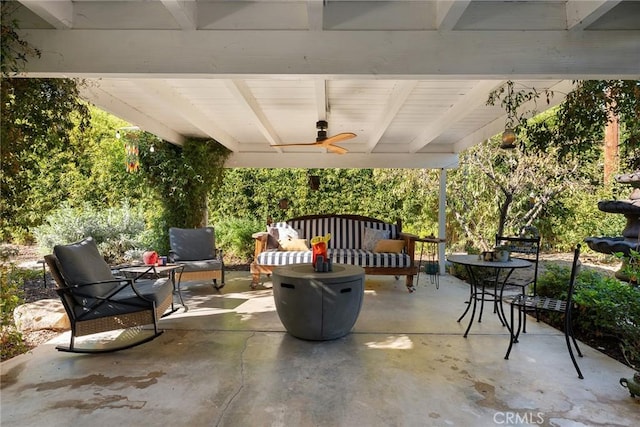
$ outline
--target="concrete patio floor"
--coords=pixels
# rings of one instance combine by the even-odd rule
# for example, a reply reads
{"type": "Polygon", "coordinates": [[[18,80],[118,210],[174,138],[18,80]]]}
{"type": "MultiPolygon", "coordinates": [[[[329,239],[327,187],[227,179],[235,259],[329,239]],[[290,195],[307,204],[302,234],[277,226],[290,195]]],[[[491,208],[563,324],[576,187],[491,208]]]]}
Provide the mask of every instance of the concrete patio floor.
{"type": "Polygon", "coordinates": [[[441,276],[439,289],[422,274],[416,293],[407,294],[403,281],[384,276],[367,276],[365,297],[362,310],[352,333],[338,340],[315,342],[301,340],[288,335],[277,317],[269,280],[262,289],[251,291],[248,272],[228,272],[226,286],[219,295],[209,285],[189,283],[185,289],[189,311],[180,310],[160,321],[165,333],[151,342],[125,351],[99,355],[79,355],[55,351],[55,344],[69,341],[66,333],[29,353],[1,363],[1,426],[137,425],[214,426],[480,426],[509,425],[586,426],[640,426],[640,399],[634,399],[618,384],[619,378],[633,376],[632,369],[583,344],[584,357],[578,361],[586,379],[580,381],[571,363],[562,334],[545,324],[528,321],[528,331],[514,347],[509,361],[503,359],[509,334],[490,310],[485,312],[482,323],[474,323],[467,339],[462,337],[468,318],[456,323],[468,296],[468,285],[450,276],[441,276]]]}

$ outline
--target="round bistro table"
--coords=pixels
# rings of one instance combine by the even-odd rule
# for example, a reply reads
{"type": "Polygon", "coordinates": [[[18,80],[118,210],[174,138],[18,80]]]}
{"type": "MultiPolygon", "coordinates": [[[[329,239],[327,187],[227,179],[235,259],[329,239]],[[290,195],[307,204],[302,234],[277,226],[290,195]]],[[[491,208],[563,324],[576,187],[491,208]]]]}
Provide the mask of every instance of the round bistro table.
{"type": "Polygon", "coordinates": [[[504,309],[502,303],[504,286],[512,272],[516,269],[529,267],[533,264],[526,260],[514,258],[504,262],[496,261],[486,261],[477,255],[451,255],[446,259],[452,263],[461,265],[466,268],[470,282],[470,299],[465,310],[458,320],[459,323],[465,316],[471,307],[472,309],[471,317],[467,328],[463,336],[466,338],[470,330],[475,317],[477,302],[480,301],[480,311],[478,322],[481,322],[484,305],[485,300],[494,302],[494,312],[496,312],[501,323],[506,326],[511,332],[511,327],[508,323],[504,315],[504,309]],[[492,272],[491,276],[494,281],[493,292],[487,292],[485,284],[482,281],[474,272],[474,267],[479,268],[488,269],[492,272]],[[500,272],[504,272],[504,278],[500,280],[500,272]]]}
{"type": "Polygon", "coordinates": [[[341,337],[349,333],[357,320],[362,304],[364,292],[365,270],[358,266],[342,264],[333,264],[333,272],[315,272],[311,264],[293,264],[275,268],[272,273],[273,291],[277,312],[282,323],[289,334],[298,338],[309,340],[329,340],[341,337]]]}

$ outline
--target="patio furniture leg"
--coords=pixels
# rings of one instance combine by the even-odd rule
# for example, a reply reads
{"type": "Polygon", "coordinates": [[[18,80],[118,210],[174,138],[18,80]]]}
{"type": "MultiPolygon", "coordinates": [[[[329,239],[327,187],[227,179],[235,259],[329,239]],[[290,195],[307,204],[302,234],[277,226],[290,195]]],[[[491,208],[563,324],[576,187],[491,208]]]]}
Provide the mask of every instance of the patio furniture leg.
{"type": "MultiPolygon", "coordinates": [[[[465,316],[468,312],[471,307],[472,301],[474,297],[474,287],[473,283],[469,283],[469,287],[470,291],[469,301],[466,302],[467,306],[463,313],[462,314],[457,320],[457,322],[460,322],[465,316]]],[[[467,270],[470,278],[470,282],[473,282],[471,274],[469,267],[466,267],[467,270]]]]}
{"type": "MultiPolygon", "coordinates": [[[[512,303],[510,310],[510,320],[511,324],[510,331],[510,340],[508,348],[504,358],[506,360],[508,360],[513,344],[518,342],[517,339],[517,334],[515,333],[514,314],[514,306],[512,303]]],[[[521,311],[519,308],[518,335],[520,328],[521,324],[520,319],[521,321],[521,311]]]]}
{"type": "Polygon", "coordinates": [[[573,364],[577,372],[580,379],[584,379],[584,378],[578,365],[571,345],[571,339],[573,342],[573,344],[576,348],[577,352],[580,357],[584,357],[581,352],[574,337],[570,314],[571,310],[569,308],[568,314],[565,318],[565,339],[568,350],[573,364]]]}

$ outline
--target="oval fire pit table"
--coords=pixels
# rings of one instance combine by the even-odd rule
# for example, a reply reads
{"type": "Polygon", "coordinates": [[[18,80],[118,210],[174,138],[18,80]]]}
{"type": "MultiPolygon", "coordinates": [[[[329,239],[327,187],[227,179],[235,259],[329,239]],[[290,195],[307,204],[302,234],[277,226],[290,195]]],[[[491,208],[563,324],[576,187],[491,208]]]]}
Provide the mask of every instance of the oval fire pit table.
{"type": "Polygon", "coordinates": [[[349,333],[355,324],[361,308],[364,292],[364,269],[358,266],[342,264],[333,264],[333,272],[315,272],[311,264],[294,264],[275,268],[272,273],[274,299],[278,315],[288,333],[298,338],[310,340],[329,340],[341,337],[349,333]]]}

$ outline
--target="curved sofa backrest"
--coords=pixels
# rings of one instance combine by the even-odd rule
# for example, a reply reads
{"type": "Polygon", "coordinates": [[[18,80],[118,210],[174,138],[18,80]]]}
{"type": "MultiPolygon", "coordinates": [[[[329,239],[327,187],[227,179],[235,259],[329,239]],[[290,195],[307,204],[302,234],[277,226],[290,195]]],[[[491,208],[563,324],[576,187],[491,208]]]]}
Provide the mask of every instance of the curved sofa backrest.
{"type": "Polygon", "coordinates": [[[309,240],[316,236],[323,236],[330,232],[332,237],[328,244],[328,249],[362,249],[362,245],[365,233],[365,229],[369,228],[379,230],[384,230],[389,231],[389,239],[398,239],[400,231],[397,224],[391,224],[372,218],[362,217],[350,215],[328,215],[326,216],[310,216],[295,218],[279,223],[273,225],[280,227],[288,226],[298,231],[299,237],[309,240]]]}

